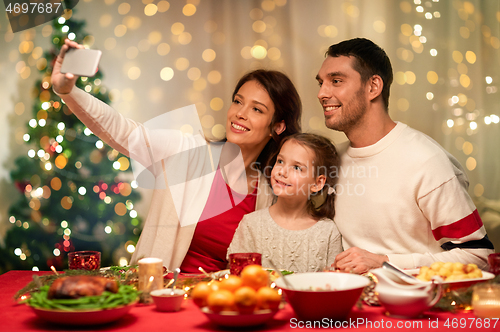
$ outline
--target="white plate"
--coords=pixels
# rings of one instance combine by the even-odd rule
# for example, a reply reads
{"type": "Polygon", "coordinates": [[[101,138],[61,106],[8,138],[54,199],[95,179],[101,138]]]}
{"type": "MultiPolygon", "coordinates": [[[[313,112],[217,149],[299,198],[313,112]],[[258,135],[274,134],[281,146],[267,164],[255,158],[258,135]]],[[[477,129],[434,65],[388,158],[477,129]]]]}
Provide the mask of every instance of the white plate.
{"type": "Polygon", "coordinates": [[[208,273],[213,276],[214,280],[215,279],[223,278],[226,274],[230,274],[230,270],[228,269],[224,270],[208,273]]]}
{"type": "Polygon", "coordinates": [[[35,313],[39,317],[47,321],[64,325],[92,325],[108,323],[119,319],[128,313],[132,307],[136,306],[137,300],[127,305],[108,309],[78,310],[69,311],[61,310],[55,310],[30,307],[35,313]]]}
{"type": "MultiPolygon", "coordinates": [[[[445,281],[441,284],[445,285],[449,285],[449,286],[454,288],[463,287],[467,287],[473,284],[480,282],[486,281],[494,278],[496,276],[490,272],[482,271],[482,277],[480,278],[467,279],[461,280],[449,281],[445,281]]],[[[419,273],[420,269],[409,269],[403,271],[408,274],[413,276],[417,276],[419,273]]]]}

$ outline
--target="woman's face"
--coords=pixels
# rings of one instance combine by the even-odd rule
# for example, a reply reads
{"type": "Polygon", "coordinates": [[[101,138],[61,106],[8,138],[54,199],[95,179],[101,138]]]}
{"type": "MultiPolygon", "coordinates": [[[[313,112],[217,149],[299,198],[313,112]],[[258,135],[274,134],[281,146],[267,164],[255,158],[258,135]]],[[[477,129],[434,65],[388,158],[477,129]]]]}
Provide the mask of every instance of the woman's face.
{"type": "Polygon", "coordinates": [[[256,81],[252,80],[244,83],[235,95],[227,114],[226,133],[227,141],[236,144],[243,150],[250,148],[261,152],[271,137],[270,125],[275,111],[274,104],[266,90],[256,81]]]}

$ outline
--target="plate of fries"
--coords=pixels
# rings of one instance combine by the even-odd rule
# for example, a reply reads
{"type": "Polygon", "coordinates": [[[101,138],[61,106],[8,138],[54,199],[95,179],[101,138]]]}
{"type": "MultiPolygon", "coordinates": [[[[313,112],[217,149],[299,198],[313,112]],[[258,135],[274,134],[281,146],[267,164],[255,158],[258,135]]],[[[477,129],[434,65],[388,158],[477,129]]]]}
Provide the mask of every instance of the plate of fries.
{"type": "Polygon", "coordinates": [[[423,266],[419,269],[404,270],[404,272],[415,277],[420,280],[426,282],[431,282],[431,280],[438,277],[442,280],[442,284],[447,285],[451,288],[457,288],[468,287],[473,284],[493,279],[495,275],[491,273],[481,270],[474,264],[465,264],[457,262],[435,262],[429,266],[423,266]]]}

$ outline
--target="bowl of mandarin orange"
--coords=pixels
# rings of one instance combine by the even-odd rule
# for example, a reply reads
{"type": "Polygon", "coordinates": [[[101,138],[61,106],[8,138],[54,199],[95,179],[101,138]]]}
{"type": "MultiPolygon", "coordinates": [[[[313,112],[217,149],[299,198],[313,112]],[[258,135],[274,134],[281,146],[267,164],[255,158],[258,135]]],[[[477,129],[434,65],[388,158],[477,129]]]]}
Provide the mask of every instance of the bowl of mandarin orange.
{"type": "Polygon", "coordinates": [[[208,318],[212,323],[222,326],[233,327],[254,326],[263,324],[271,320],[280,308],[281,300],[281,293],[276,289],[269,287],[269,272],[258,265],[248,265],[242,271],[240,276],[232,275],[226,275],[219,280],[213,280],[209,282],[199,282],[192,291],[191,296],[194,302],[208,318]]]}

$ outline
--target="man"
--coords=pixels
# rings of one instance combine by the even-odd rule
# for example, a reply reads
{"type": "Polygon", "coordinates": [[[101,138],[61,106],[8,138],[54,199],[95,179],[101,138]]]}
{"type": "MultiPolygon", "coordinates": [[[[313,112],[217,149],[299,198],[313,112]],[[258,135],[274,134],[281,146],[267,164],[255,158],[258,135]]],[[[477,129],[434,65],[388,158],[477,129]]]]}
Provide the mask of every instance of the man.
{"type": "Polygon", "coordinates": [[[334,265],[341,270],[362,273],[381,266],[384,261],[388,261],[402,268],[416,268],[436,261],[474,263],[480,268],[487,269],[487,256],[493,252],[493,246],[487,237],[485,229],[473,203],[467,192],[468,180],[460,164],[436,142],[427,136],[401,123],[393,122],[388,113],[389,94],[393,76],[390,60],[381,48],[369,40],[358,38],[331,45],[317,76],[320,87],[318,98],[323,107],[327,128],[345,132],[351,144],[342,156],[337,189],[335,221],[343,237],[344,252],[337,256],[334,265]]]}

